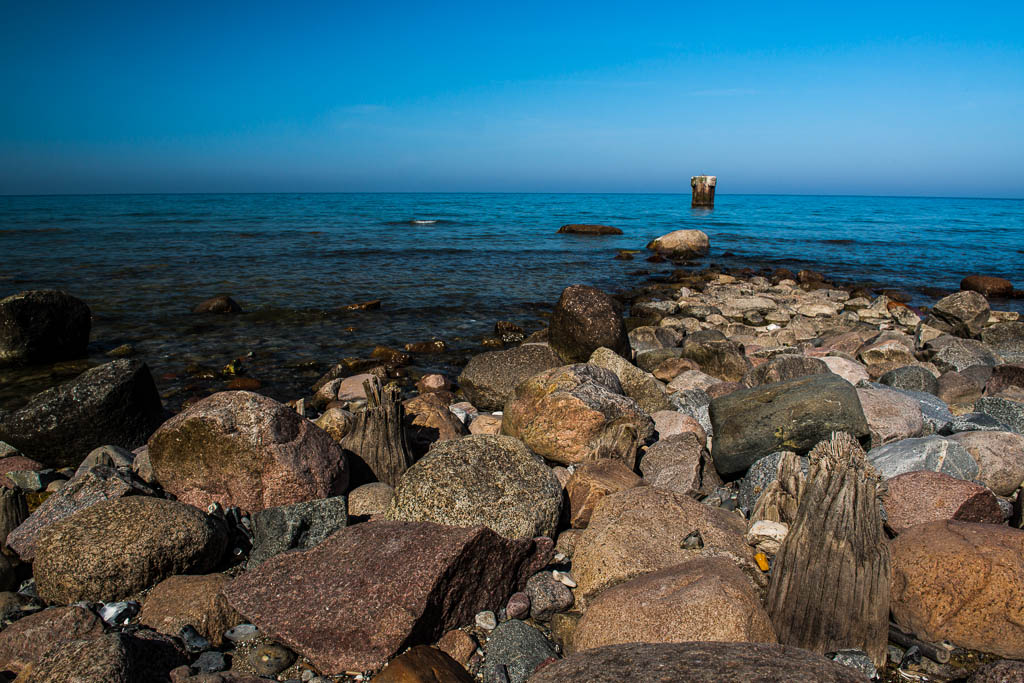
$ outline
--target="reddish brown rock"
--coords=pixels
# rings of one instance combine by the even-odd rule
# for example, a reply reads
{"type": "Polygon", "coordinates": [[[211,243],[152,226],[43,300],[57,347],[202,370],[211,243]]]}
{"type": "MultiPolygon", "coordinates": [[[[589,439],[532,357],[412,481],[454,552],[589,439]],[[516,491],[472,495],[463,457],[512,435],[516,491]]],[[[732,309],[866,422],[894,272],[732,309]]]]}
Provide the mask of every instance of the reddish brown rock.
{"type": "Polygon", "coordinates": [[[890,543],[892,573],[890,605],[894,621],[903,629],[926,641],[937,642],[947,639],[958,646],[1011,658],[1024,658],[1024,624],[1020,616],[1024,610],[1024,531],[997,525],[946,521],[918,525],[906,530],[890,543]]]}
{"type": "Polygon", "coordinates": [[[171,671],[185,664],[188,660],[179,644],[165,636],[147,631],[138,631],[132,634],[113,632],[86,639],[73,640],[53,645],[41,655],[36,663],[23,670],[18,678],[19,683],[136,683],[142,681],[167,681],[171,671]]]}
{"type": "Polygon", "coordinates": [[[139,622],[161,633],[177,636],[185,625],[191,625],[217,648],[222,644],[224,631],[243,621],[240,617],[228,604],[220,591],[232,578],[225,574],[209,574],[205,575],[183,575],[173,576],[156,585],[147,596],[140,612],[139,622]]]}
{"type": "Polygon", "coordinates": [[[478,647],[476,640],[468,632],[458,629],[454,629],[446,633],[437,643],[437,647],[448,655],[457,662],[464,666],[468,663],[478,647]]]}
{"type": "Polygon", "coordinates": [[[746,575],[730,559],[703,556],[663,570],[640,576],[606,590],[593,599],[574,631],[573,650],[580,651],[607,645],[636,642],[650,643],[699,641],[776,642],[774,630],[757,593],[746,575]]]}
{"type": "Polygon", "coordinates": [[[496,435],[501,433],[502,416],[488,415],[485,414],[473,419],[469,426],[469,433],[476,435],[496,435]]]}
{"type": "Polygon", "coordinates": [[[1024,436],[1010,432],[984,431],[970,431],[952,435],[948,438],[963,446],[979,465],[978,480],[999,496],[1011,496],[1024,481],[1024,436]]]}
{"type": "Polygon", "coordinates": [[[18,455],[9,456],[0,459],[0,486],[7,488],[15,488],[14,484],[6,475],[7,472],[23,471],[39,471],[46,468],[44,465],[29,458],[18,455]]]}
{"type": "Polygon", "coordinates": [[[892,390],[868,388],[858,388],[856,391],[871,433],[871,447],[873,448],[896,441],[919,436],[924,432],[924,423],[922,411],[918,401],[904,394],[892,390]]]}
{"type": "Polygon", "coordinates": [[[640,467],[645,481],[660,488],[694,497],[709,494],[723,482],[715,470],[709,454],[705,447],[706,440],[701,440],[700,435],[690,432],[661,439],[648,449],[641,460],[640,467]]]}
{"type": "Polygon", "coordinates": [[[698,421],[689,415],[675,411],[658,411],[651,414],[659,439],[663,439],[685,433],[694,433],[700,442],[706,444],[708,439],[705,431],[698,421]]]}
{"type": "Polygon", "coordinates": [[[267,634],[310,659],[324,674],[377,668],[405,646],[435,642],[446,630],[472,622],[475,614],[484,609],[498,610],[534,567],[534,541],[508,540],[483,527],[471,528],[450,527],[427,522],[369,522],[342,529],[310,550],[280,554],[232,581],[223,591],[230,604],[267,634]]]}
{"type": "Polygon", "coordinates": [[[998,277],[982,275],[969,275],[962,279],[960,286],[961,290],[967,290],[979,293],[987,298],[996,297],[1009,297],[1013,295],[1013,284],[1008,280],[998,277]]]}
{"type": "Polygon", "coordinates": [[[938,379],[938,386],[937,397],[949,405],[971,405],[981,397],[984,385],[978,382],[964,373],[949,371],[942,374],[938,379]]]}
{"type": "Polygon", "coordinates": [[[922,470],[899,475],[888,480],[887,490],[882,497],[887,516],[887,526],[897,534],[916,524],[944,520],[997,524],[1001,524],[1005,520],[994,493],[975,483],[955,478],[945,473],[922,470]]]}
{"type": "Polygon", "coordinates": [[[564,289],[553,311],[549,329],[549,345],[567,362],[585,362],[596,349],[605,347],[626,358],[631,357],[629,340],[622,316],[621,306],[612,298],[600,290],[583,285],[573,285],[564,289]]]}
{"type": "Polygon", "coordinates": [[[443,651],[426,645],[418,645],[392,660],[385,668],[372,679],[374,683],[473,683],[474,679],[468,673],[463,666],[443,651]]]}
{"type": "Polygon", "coordinates": [[[208,397],[164,423],[149,440],[149,456],[155,476],[162,486],[182,501],[204,509],[214,502],[251,511],[338,495],[347,488],[349,474],[346,458],[341,448],[327,433],[286,406],[270,398],[249,392],[221,392],[208,397]]]}
{"type": "Polygon", "coordinates": [[[433,443],[459,438],[469,433],[465,425],[449,409],[450,402],[443,393],[424,393],[403,402],[406,414],[406,434],[414,451],[421,454],[426,452],[433,443]]]}
{"type": "Polygon", "coordinates": [[[690,370],[699,370],[699,364],[692,360],[681,358],[668,358],[660,363],[653,371],[653,375],[658,379],[666,382],[670,382],[681,373],[690,370]]]}
{"type": "Polygon", "coordinates": [[[249,377],[237,377],[229,382],[226,388],[231,391],[235,390],[256,391],[262,387],[262,383],[257,379],[249,377]]]}
{"type": "Polygon", "coordinates": [[[100,635],[104,632],[102,621],[94,612],[83,607],[73,605],[44,610],[17,620],[0,632],[0,671],[11,671],[17,673],[27,666],[37,661],[42,654],[52,646],[72,640],[88,638],[100,635]]]}
{"type": "Polygon", "coordinates": [[[575,528],[585,528],[588,524],[594,508],[602,498],[612,493],[642,485],[644,481],[619,460],[603,459],[580,465],[570,477],[565,488],[570,502],[570,525],[575,528]]]}
{"type": "Polygon", "coordinates": [[[985,385],[985,395],[993,395],[997,394],[1005,389],[1013,387],[1020,389],[1024,389],[1024,364],[1002,364],[993,368],[991,376],[985,385]]]}

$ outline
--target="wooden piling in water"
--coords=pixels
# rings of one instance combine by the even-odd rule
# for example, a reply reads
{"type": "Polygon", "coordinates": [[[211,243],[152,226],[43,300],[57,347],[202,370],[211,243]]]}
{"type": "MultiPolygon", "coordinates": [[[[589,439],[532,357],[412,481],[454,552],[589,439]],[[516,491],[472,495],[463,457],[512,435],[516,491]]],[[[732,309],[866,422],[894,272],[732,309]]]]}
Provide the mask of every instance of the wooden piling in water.
{"type": "Polygon", "coordinates": [[[715,188],[717,181],[717,176],[700,175],[691,177],[692,197],[691,207],[714,207],[715,188]]]}

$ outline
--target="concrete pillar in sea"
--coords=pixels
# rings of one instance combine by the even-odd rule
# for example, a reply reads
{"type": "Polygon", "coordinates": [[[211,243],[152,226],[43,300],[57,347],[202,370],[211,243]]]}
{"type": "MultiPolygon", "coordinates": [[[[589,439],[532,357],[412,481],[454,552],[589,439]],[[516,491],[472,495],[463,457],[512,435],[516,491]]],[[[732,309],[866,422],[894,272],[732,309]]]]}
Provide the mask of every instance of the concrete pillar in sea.
{"type": "Polygon", "coordinates": [[[716,176],[700,175],[691,177],[692,197],[691,207],[713,207],[717,180],[716,176]]]}

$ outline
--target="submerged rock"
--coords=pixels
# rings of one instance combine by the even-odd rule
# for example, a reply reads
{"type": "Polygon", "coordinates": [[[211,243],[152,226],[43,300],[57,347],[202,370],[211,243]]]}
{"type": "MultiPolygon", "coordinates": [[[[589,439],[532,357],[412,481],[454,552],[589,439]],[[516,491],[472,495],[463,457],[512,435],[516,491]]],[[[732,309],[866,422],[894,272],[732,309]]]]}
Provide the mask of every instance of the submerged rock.
{"type": "Polygon", "coordinates": [[[0,365],[9,365],[47,363],[75,358],[85,355],[91,328],[91,311],[84,301],[58,290],[30,290],[0,299],[0,365]]]}

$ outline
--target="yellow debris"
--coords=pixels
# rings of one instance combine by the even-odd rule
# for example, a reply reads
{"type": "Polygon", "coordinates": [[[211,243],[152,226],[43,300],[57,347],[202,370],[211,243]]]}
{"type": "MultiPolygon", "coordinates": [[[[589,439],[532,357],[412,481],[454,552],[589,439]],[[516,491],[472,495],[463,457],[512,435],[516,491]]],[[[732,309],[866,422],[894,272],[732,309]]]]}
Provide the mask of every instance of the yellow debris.
{"type": "Polygon", "coordinates": [[[757,564],[761,571],[766,572],[770,569],[770,564],[768,558],[763,552],[759,552],[755,554],[755,560],[757,564]]]}

